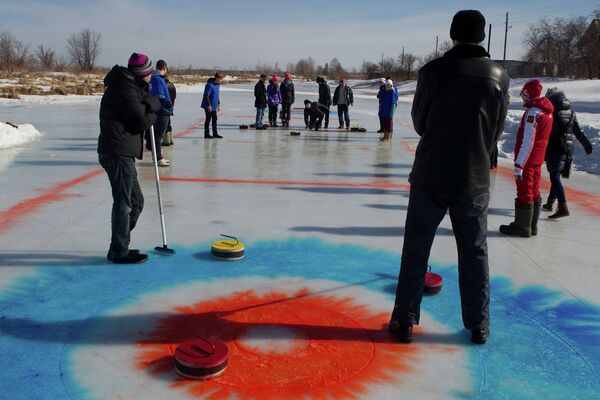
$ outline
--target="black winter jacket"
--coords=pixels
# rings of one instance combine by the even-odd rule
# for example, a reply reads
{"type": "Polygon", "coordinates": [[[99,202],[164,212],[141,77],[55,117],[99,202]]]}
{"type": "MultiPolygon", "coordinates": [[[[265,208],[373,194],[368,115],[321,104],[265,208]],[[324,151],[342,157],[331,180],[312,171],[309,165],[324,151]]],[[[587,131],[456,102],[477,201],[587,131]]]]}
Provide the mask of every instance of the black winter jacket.
{"type": "Polygon", "coordinates": [[[304,118],[305,126],[310,126],[310,120],[316,120],[324,117],[326,112],[328,111],[328,107],[318,102],[312,102],[309,108],[304,107],[304,118]]]}
{"type": "Polygon", "coordinates": [[[502,132],[507,111],[509,76],[499,65],[489,59],[489,55],[481,46],[461,44],[446,52],[443,57],[433,60],[420,69],[416,91],[412,107],[412,119],[416,132],[421,136],[409,180],[412,186],[438,195],[450,201],[470,198],[489,191],[490,179],[490,157],[498,139],[502,132]]]}
{"type": "Polygon", "coordinates": [[[546,152],[546,160],[563,160],[572,157],[574,148],[574,136],[580,142],[589,155],[592,151],[592,145],[579,126],[575,112],[571,110],[570,102],[566,97],[564,93],[560,91],[555,91],[547,96],[554,106],[554,115],[553,124],[546,152]]]}
{"type": "Polygon", "coordinates": [[[280,88],[281,98],[282,104],[286,104],[290,105],[294,103],[295,101],[295,91],[293,82],[289,80],[284,80],[281,85],[280,88]]]}
{"type": "Polygon", "coordinates": [[[258,108],[263,109],[267,107],[267,95],[265,83],[261,80],[259,80],[255,86],[254,90],[255,102],[255,107],[258,108]]]}
{"type": "Polygon", "coordinates": [[[319,103],[328,107],[331,106],[332,102],[331,95],[331,91],[329,86],[326,82],[323,82],[319,83],[319,94],[318,103],[319,103]]]}
{"type": "Polygon", "coordinates": [[[141,159],[143,152],[143,132],[156,122],[156,113],[160,108],[160,102],[158,97],[150,96],[147,83],[133,75],[127,68],[115,65],[104,79],[105,90],[101,102],[99,115],[100,119],[100,132],[97,151],[102,154],[110,154],[133,157],[141,159]]]}
{"type": "Polygon", "coordinates": [[[172,106],[174,107],[174,105],[176,97],[176,88],[174,84],[167,78],[165,78],[165,82],[166,82],[170,97],[172,102],[172,106]]]}
{"type": "MultiPolygon", "coordinates": [[[[353,104],[353,92],[350,86],[346,85],[346,105],[349,106],[353,104]]],[[[338,97],[339,97],[340,87],[342,85],[338,85],[335,90],[334,92],[333,101],[333,105],[337,105],[339,100],[338,97]]]]}

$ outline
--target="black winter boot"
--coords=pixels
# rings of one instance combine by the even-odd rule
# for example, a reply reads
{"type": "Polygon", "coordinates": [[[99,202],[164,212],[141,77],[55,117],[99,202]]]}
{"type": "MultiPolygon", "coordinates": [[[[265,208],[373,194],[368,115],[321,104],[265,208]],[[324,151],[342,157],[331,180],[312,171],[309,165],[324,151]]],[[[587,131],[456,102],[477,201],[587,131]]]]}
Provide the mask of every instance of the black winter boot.
{"type": "Polygon", "coordinates": [[[412,325],[406,326],[402,326],[396,321],[390,321],[388,327],[388,331],[393,335],[394,335],[397,340],[402,343],[411,343],[413,339],[412,329],[412,325]]]}
{"type": "Polygon", "coordinates": [[[490,333],[488,328],[484,328],[486,329],[477,329],[471,330],[472,335],[471,338],[472,343],[477,344],[481,344],[479,345],[485,344],[490,333]]]}
{"type": "Polygon", "coordinates": [[[548,217],[550,219],[556,219],[569,216],[570,214],[566,202],[558,202],[558,205],[556,213],[548,217]]]}
{"type": "Polygon", "coordinates": [[[520,203],[515,200],[515,220],[508,225],[501,225],[499,230],[502,233],[509,236],[531,237],[531,227],[533,215],[533,203],[520,203]]]}
{"type": "Polygon", "coordinates": [[[548,198],[546,202],[542,207],[544,211],[546,211],[551,212],[553,209],[553,205],[556,199],[552,199],[548,198]]]}
{"type": "Polygon", "coordinates": [[[542,199],[540,198],[541,199],[534,200],[533,207],[533,212],[531,226],[531,235],[533,236],[537,235],[538,231],[538,227],[537,226],[539,218],[542,205],[542,199]]]}

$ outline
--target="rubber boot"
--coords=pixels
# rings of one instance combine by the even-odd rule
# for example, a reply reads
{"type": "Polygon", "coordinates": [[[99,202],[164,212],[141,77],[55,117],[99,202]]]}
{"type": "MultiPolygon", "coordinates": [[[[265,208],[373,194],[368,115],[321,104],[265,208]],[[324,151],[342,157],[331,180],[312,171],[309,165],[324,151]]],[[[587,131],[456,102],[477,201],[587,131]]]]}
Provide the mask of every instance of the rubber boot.
{"type": "Polygon", "coordinates": [[[499,230],[502,233],[509,236],[531,237],[531,227],[533,215],[533,203],[520,203],[515,200],[515,220],[508,225],[501,225],[499,230]]]}
{"type": "Polygon", "coordinates": [[[569,216],[570,214],[566,202],[558,202],[558,205],[556,213],[548,217],[550,219],[556,219],[569,216]]]}
{"type": "Polygon", "coordinates": [[[540,198],[541,199],[534,200],[533,207],[533,213],[531,225],[531,235],[533,236],[537,235],[538,231],[538,227],[537,226],[539,218],[542,205],[542,199],[540,198]]]}
{"type": "Polygon", "coordinates": [[[552,199],[548,198],[546,202],[542,207],[544,211],[546,211],[550,212],[553,210],[553,206],[556,199],[552,199]]]}
{"type": "Polygon", "coordinates": [[[382,142],[386,142],[390,140],[391,134],[390,132],[384,132],[384,133],[383,137],[379,140],[382,142]]]}

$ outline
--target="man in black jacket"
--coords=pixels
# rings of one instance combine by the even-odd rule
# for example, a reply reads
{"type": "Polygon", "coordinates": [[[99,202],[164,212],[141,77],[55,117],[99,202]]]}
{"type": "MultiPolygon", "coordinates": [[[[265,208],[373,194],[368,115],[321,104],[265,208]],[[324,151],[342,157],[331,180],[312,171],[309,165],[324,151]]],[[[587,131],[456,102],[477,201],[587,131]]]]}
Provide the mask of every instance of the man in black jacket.
{"type": "Polygon", "coordinates": [[[574,145],[574,136],[579,141],[588,155],[592,154],[592,144],[580,128],[575,112],[571,110],[571,105],[564,92],[560,91],[556,88],[548,89],[546,96],[552,103],[554,107],[554,113],[553,124],[546,150],[545,159],[551,182],[551,187],[547,202],[541,207],[546,211],[552,211],[554,202],[558,199],[558,208],[556,212],[547,218],[552,219],[557,219],[571,215],[568,208],[565,192],[561,180],[561,175],[565,177],[569,176],[573,157],[574,145]]]}
{"type": "Polygon", "coordinates": [[[480,344],[485,343],[489,334],[489,285],[487,243],[487,219],[490,178],[490,156],[503,127],[507,111],[509,77],[501,67],[489,59],[487,52],[477,44],[485,39],[485,19],[478,10],[459,11],[454,17],[450,32],[454,47],[441,57],[430,62],[420,70],[412,110],[412,118],[416,132],[421,136],[409,180],[411,187],[406,221],[401,265],[395,303],[389,328],[399,341],[408,342],[412,341],[412,325],[419,323],[420,303],[422,298],[429,255],[437,227],[449,209],[458,251],[459,282],[464,326],[472,332],[471,341],[480,344]]]}
{"type": "Polygon", "coordinates": [[[318,103],[326,107],[324,118],[324,128],[327,129],[329,125],[330,109],[332,102],[331,95],[331,91],[326,79],[321,77],[317,77],[317,82],[319,85],[319,94],[318,103]]]}
{"type": "Polygon", "coordinates": [[[144,131],[156,122],[156,114],[161,105],[158,98],[148,95],[148,85],[152,71],[152,63],[148,57],[140,53],[133,53],[129,60],[128,67],[114,66],[104,79],[105,91],[101,101],[100,112],[100,132],[98,143],[99,162],[106,171],[111,185],[113,201],[111,224],[112,231],[111,242],[107,257],[111,262],[124,264],[145,262],[148,258],[147,254],[142,254],[137,250],[129,250],[130,233],[134,228],[143,209],[144,199],[138,180],[135,165],[135,158],[142,159],[144,131]]]}
{"type": "Polygon", "coordinates": [[[265,83],[267,77],[265,74],[261,74],[259,80],[255,86],[254,91],[255,98],[256,118],[255,125],[256,129],[266,129],[263,124],[264,111],[267,106],[267,95],[265,83]]]}

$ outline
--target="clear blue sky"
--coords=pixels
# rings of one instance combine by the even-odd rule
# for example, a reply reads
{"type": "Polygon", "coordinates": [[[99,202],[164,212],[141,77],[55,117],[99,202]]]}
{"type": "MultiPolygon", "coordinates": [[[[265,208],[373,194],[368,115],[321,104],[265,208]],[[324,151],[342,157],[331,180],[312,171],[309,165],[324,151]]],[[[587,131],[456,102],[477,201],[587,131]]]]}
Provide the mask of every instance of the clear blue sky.
{"type": "Polygon", "coordinates": [[[529,24],[543,17],[549,18],[590,15],[594,9],[600,9],[600,0],[458,1],[425,0],[417,1],[383,0],[374,1],[358,0],[337,1],[231,0],[201,1],[186,0],[171,2],[133,0],[61,1],[0,0],[0,31],[8,30],[33,48],[43,44],[54,49],[60,54],[64,53],[66,40],[70,34],[86,26],[104,35],[99,63],[106,66],[125,63],[131,51],[145,52],[154,60],[164,58],[168,63],[209,67],[253,67],[259,62],[279,63],[281,67],[300,58],[312,56],[318,64],[323,64],[335,56],[347,67],[358,66],[365,60],[379,61],[383,52],[386,56],[399,56],[403,45],[407,51],[423,55],[435,49],[436,34],[442,41],[447,39],[452,16],[460,9],[478,8],[493,26],[491,53],[494,58],[502,58],[505,13],[509,11],[510,23],[507,58],[514,59],[523,56],[523,33],[529,24]]]}

